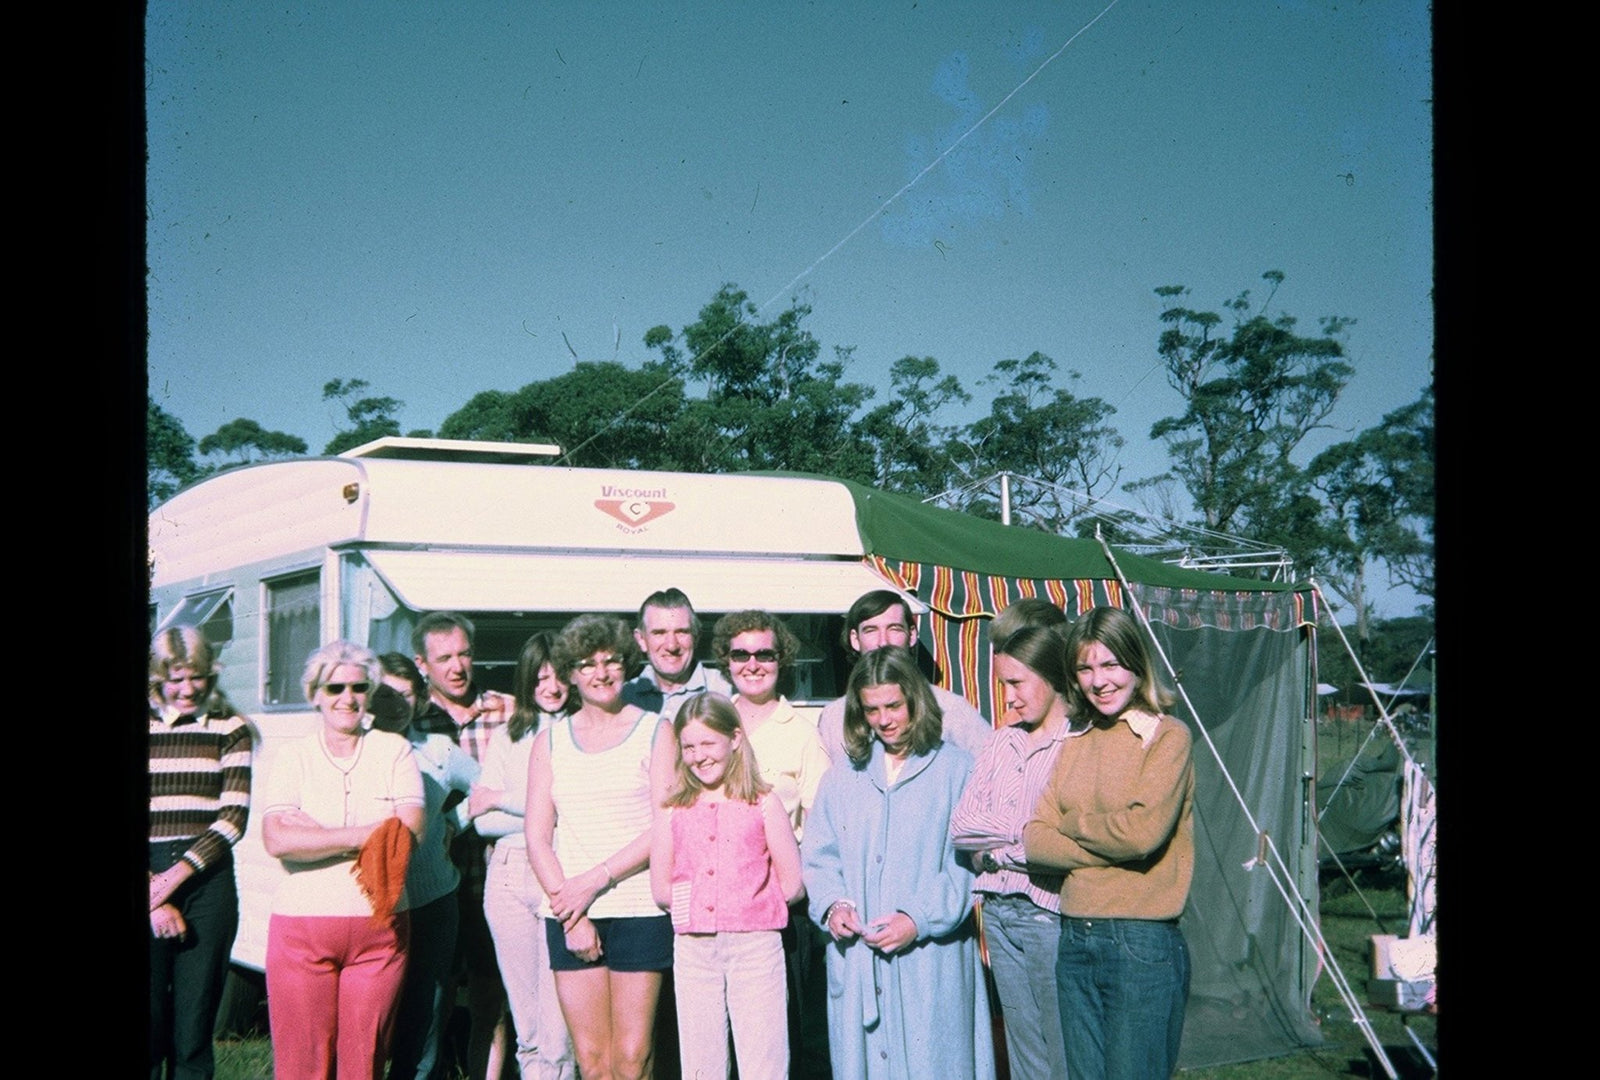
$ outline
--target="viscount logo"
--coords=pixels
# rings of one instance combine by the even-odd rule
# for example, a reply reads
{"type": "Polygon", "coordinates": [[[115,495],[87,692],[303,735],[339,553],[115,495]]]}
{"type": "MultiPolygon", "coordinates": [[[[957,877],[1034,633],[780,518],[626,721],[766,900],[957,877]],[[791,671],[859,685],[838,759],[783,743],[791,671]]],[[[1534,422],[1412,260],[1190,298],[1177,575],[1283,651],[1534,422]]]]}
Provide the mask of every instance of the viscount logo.
{"type": "Polygon", "coordinates": [[[601,498],[595,501],[594,505],[600,510],[616,519],[624,525],[635,529],[672,511],[676,507],[673,502],[637,497],[618,499],[601,498]]]}
{"type": "Polygon", "coordinates": [[[643,489],[639,488],[627,488],[605,483],[602,487],[602,496],[609,498],[664,499],[666,495],[666,488],[643,489]]]}

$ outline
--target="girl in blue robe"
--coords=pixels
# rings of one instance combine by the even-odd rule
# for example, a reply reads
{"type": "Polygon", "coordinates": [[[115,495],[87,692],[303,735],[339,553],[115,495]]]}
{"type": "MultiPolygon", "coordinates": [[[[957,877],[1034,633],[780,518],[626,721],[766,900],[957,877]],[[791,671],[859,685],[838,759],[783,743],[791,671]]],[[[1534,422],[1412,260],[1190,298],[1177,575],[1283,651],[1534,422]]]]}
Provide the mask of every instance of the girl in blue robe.
{"type": "Polygon", "coordinates": [[[833,938],[827,952],[830,1051],[834,1080],[914,1080],[943,1075],[989,1080],[995,1073],[990,1016],[971,913],[973,874],[949,841],[949,821],[974,762],[968,753],[940,739],[942,717],[928,685],[905,648],[885,647],[863,655],[852,674],[846,696],[845,742],[850,761],[823,776],[802,840],[803,872],[811,917],[833,938]]]}

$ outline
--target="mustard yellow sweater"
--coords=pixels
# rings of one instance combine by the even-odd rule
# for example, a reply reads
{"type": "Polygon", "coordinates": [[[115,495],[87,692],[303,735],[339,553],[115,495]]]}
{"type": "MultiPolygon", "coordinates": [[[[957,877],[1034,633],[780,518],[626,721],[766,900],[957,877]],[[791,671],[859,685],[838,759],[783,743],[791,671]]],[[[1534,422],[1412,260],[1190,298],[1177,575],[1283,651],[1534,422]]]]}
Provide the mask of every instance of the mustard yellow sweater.
{"type": "Polygon", "coordinates": [[[1188,727],[1172,717],[1133,713],[1134,723],[1148,734],[1142,738],[1125,715],[1114,722],[1100,721],[1083,735],[1065,739],[1053,773],[1022,836],[1029,864],[1067,872],[1060,891],[1062,916],[1167,920],[1181,915],[1192,880],[1194,857],[1193,802],[1194,775],[1188,727]]]}

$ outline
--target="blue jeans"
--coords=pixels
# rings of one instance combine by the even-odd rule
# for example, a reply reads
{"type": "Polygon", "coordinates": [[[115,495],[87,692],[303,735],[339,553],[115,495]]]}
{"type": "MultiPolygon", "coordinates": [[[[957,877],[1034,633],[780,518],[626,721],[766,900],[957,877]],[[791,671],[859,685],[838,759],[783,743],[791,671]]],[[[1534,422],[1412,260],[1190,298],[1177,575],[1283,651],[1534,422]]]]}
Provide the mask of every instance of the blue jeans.
{"type": "Polygon", "coordinates": [[[991,968],[1003,1012],[1006,1046],[1012,1080],[1057,1080],[1066,1074],[1055,969],[1059,958],[1060,916],[1036,905],[1023,895],[983,894],[983,921],[991,968]]]}
{"type": "Polygon", "coordinates": [[[1068,1074],[1071,1080],[1167,1080],[1176,1068],[1190,980],[1190,961],[1185,939],[1176,922],[1128,919],[1091,919],[1063,917],[1056,975],[1068,1074]]]}

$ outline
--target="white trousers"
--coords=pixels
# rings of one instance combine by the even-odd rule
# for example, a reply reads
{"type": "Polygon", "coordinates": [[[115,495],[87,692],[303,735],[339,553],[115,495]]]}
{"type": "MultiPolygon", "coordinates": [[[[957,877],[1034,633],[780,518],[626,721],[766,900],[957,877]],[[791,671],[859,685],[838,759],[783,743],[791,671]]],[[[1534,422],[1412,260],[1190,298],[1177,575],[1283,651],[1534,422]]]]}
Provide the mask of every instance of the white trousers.
{"type": "Polygon", "coordinates": [[[729,1070],[727,1046],[730,1021],[740,1080],[787,1080],[789,1061],[785,964],[779,931],[675,935],[673,969],[683,1080],[726,1080],[729,1070]]]}
{"type": "Polygon", "coordinates": [[[515,1031],[517,1063],[522,1080],[574,1080],[576,1073],[574,1053],[557,996],[549,960],[543,919],[538,912],[545,897],[529,863],[525,846],[502,839],[489,851],[484,896],[484,912],[491,933],[515,1031]]]}

